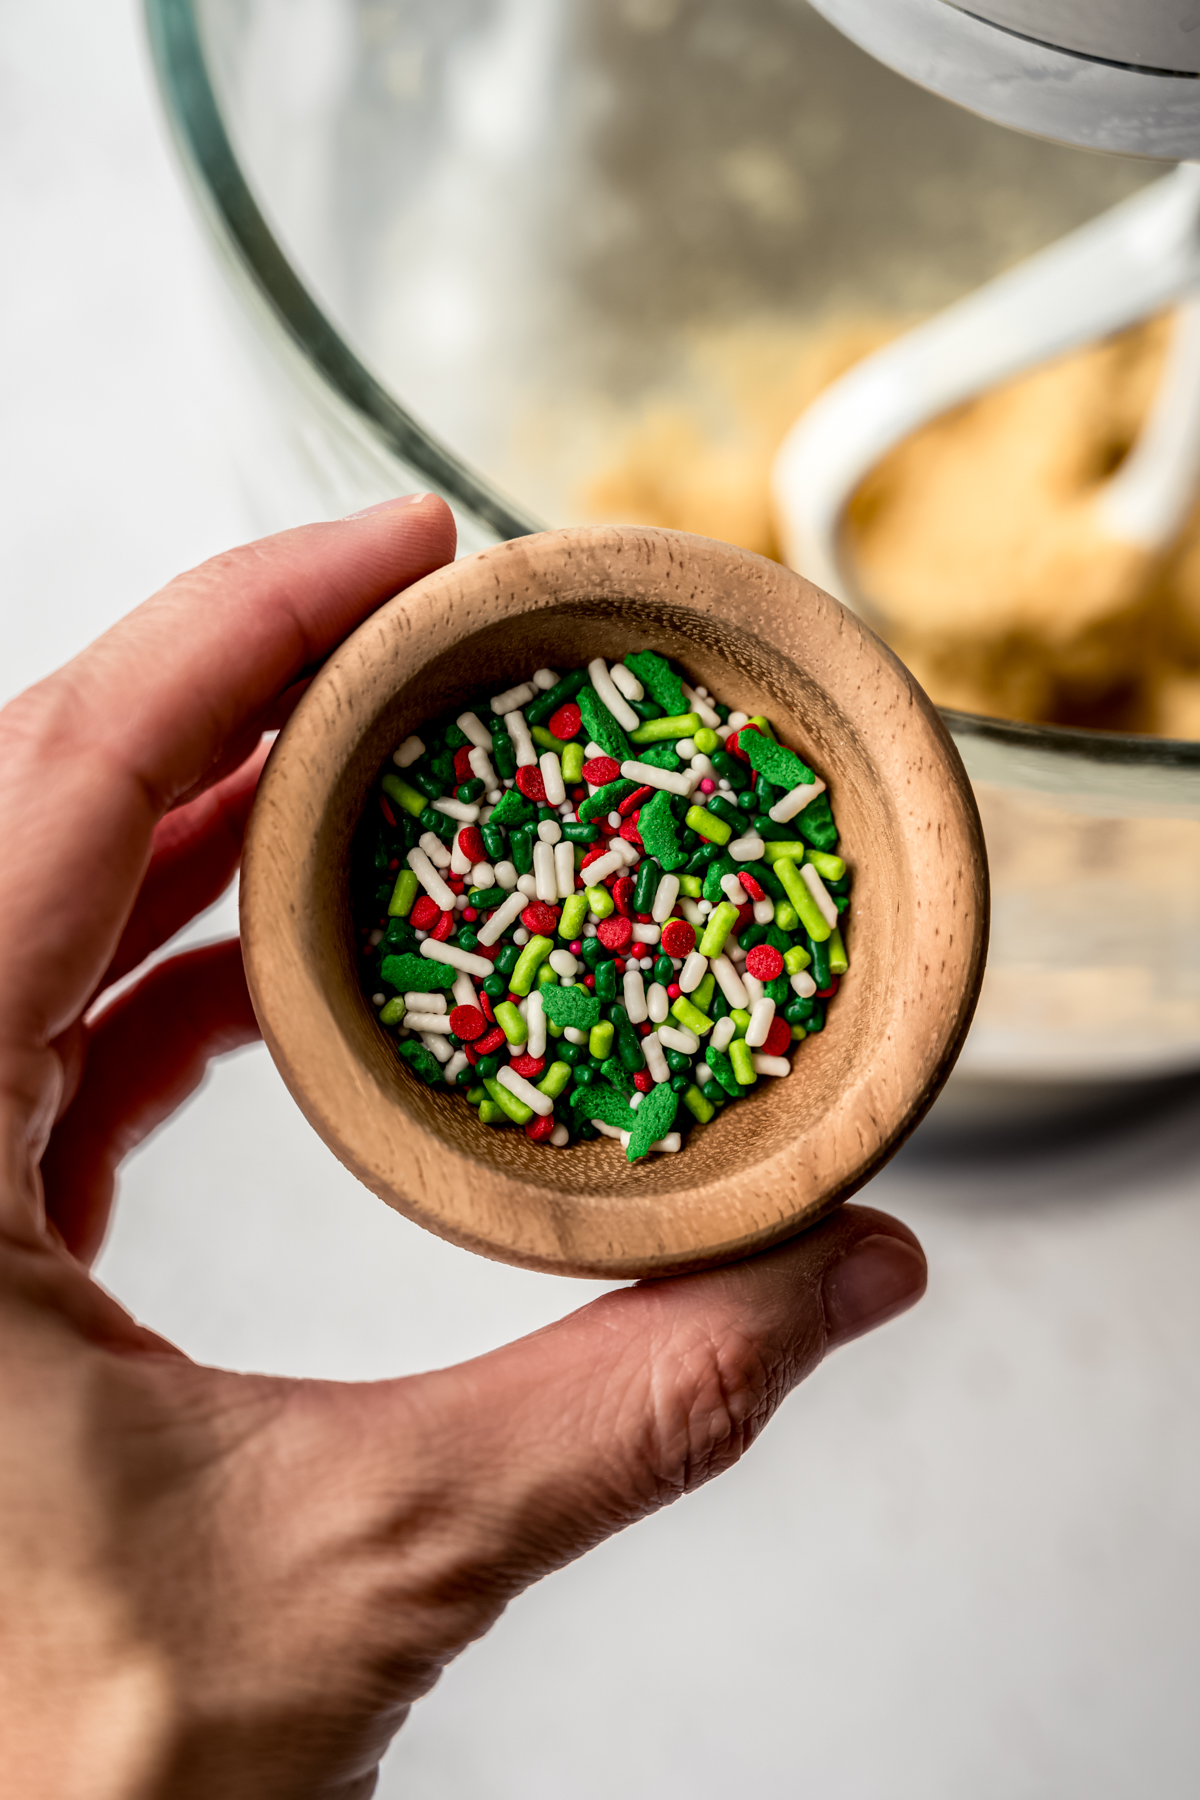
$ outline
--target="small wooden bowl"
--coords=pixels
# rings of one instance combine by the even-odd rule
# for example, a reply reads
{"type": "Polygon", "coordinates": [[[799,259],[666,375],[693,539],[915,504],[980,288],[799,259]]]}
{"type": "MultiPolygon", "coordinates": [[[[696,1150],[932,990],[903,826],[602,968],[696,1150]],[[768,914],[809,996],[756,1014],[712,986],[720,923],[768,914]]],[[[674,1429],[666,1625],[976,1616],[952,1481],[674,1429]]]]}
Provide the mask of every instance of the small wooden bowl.
{"type": "Polygon", "coordinates": [[[276,744],[259,787],[242,864],[242,939],[251,995],[271,1055],[304,1114],[347,1167],[391,1206],[444,1237],[493,1258],[561,1274],[615,1278],[658,1275],[729,1261],[791,1235],[861,1187],[895,1150],[934,1100],[962,1045],[982,979],[988,910],[986,864],[976,807],[960,759],[927,697],[884,645],[837,601],[777,564],[713,541],[664,530],[598,527],[526,536],[442,568],[383,606],[328,660],[276,744]],[[350,846],[372,783],[394,747],[429,717],[509,686],[544,664],[563,670],[646,646],[672,657],[731,707],[762,714],[827,779],[855,882],[847,936],[851,962],[823,1032],[800,1045],[790,1078],[768,1081],[689,1136],[684,1152],[629,1165],[619,1144],[607,1138],[553,1150],[484,1126],[460,1097],[432,1091],[408,1071],[359,988],[347,894],[350,846]]]}

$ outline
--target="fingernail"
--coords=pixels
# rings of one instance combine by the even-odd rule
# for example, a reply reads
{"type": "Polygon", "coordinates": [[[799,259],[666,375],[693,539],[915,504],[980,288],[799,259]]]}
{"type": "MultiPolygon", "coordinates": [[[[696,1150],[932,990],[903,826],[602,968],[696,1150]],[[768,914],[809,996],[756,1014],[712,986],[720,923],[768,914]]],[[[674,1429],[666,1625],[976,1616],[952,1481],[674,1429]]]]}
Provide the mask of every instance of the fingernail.
{"type": "Polygon", "coordinates": [[[385,500],[361,510],[345,516],[343,522],[364,518],[390,509],[414,506],[429,497],[428,490],[385,500]]]}
{"type": "Polygon", "coordinates": [[[926,1266],[923,1254],[905,1240],[877,1233],[859,1241],[843,1259],[827,1270],[822,1283],[822,1298],[827,1330],[827,1348],[832,1349],[876,1327],[912,1306],[923,1294],[926,1283],[926,1266]]]}

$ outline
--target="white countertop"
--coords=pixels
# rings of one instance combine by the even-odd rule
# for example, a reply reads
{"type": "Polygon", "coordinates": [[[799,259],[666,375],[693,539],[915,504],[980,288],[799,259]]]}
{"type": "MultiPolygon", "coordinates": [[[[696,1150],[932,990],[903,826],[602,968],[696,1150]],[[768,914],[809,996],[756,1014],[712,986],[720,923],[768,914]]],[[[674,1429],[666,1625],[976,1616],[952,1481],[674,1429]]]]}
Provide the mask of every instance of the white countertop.
{"type": "MultiPolygon", "coordinates": [[[[380,1793],[412,1800],[793,1800],[1049,1800],[1190,1799],[1200,1784],[1200,1747],[1192,1718],[1200,1644],[1200,1307],[1200,1114],[1193,1089],[1150,1118],[1135,1105],[1082,1139],[957,1159],[919,1138],[868,1191],[918,1229],[931,1256],[931,1294],[916,1314],[839,1355],[791,1400],[742,1468],[526,1595],[418,1708],[387,1763],[380,1793]]],[[[164,578],[250,529],[227,443],[228,368],[213,316],[207,269],[156,113],[131,0],[10,0],[0,16],[0,230],[4,233],[0,685],[7,694],[60,661],[164,578]]],[[[133,1159],[101,1275],[133,1310],[197,1355],[232,1366],[355,1378],[419,1369],[471,1354],[578,1305],[593,1288],[494,1266],[443,1245],[388,1212],[337,1165],[292,1106],[262,1049],[224,1063],[183,1117],[133,1159]]],[[[226,928],[229,903],[201,932],[226,928]]]]}

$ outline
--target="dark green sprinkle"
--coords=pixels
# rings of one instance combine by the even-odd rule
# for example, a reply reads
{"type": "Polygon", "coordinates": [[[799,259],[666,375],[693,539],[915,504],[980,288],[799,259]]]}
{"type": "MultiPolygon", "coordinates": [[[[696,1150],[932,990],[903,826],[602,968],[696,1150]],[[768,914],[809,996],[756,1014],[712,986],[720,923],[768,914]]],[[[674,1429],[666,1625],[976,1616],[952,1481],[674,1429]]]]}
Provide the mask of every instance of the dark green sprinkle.
{"type": "Polygon", "coordinates": [[[447,791],[433,774],[418,769],[411,772],[410,785],[414,787],[430,801],[441,798],[447,791]]]}
{"type": "Polygon", "coordinates": [[[644,687],[663,710],[660,716],[679,717],[691,710],[684,697],[681,680],[665,659],[650,649],[626,655],[624,661],[644,687]]]}
{"type": "Polygon", "coordinates": [[[493,1053],[479,1058],[475,1066],[475,1072],[480,1079],[491,1079],[495,1077],[500,1066],[500,1058],[493,1053]]]}
{"type": "Polygon", "coordinates": [[[506,976],[511,974],[515,968],[521,954],[520,947],[510,942],[502,945],[493,965],[497,972],[506,976]]]}
{"type": "Polygon", "coordinates": [[[459,823],[446,814],[432,807],[426,807],[419,816],[418,822],[422,830],[431,830],[448,844],[452,843],[460,827],[459,823]]]}
{"type": "Polygon", "coordinates": [[[646,1065],[639,1036],[629,1021],[624,1005],[614,1004],[611,1009],[610,1016],[615,1026],[617,1053],[623,1066],[631,1073],[636,1073],[646,1065]]]}
{"type": "Polygon", "coordinates": [[[465,951],[474,951],[478,945],[478,934],[470,924],[460,927],[456,935],[457,946],[465,951]]]}
{"type": "Polygon", "coordinates": [[[636,1089],[631,1075],[617,1055],[613,1055],[603,1061],[600,1074],[622,1095],[631,1095],[636,1089]]]}
{"type": "Polygon", "coordinates": [[[441,1066],[437,1059],[418,1038],[410,1037],[405,1039],[398,1044],[398,1053],[427,1084],[431,1086],[441,1082],[441,1066]]]}
{"type": "Polygon", "coordinates": [[[650,767],[676,772],[684,766],[671,741],[662,741],[649,746],[638,746],[637,751],[637,760],[650,767]]]}
{"type": "Polygon", "coordinates": [[[468,892],[468,904],[477,910],[486,910],[500,905],[507,896],[506,890],[498,886],[485,889],[473,889],[468,892]]]}
{"type": "Polygon", "coordinates": [[[670,1132],[673,1127],[679,1104],[679,1096],[669,1083],[660,1083],[644,1096],[634,1115],[634,1121],[626,1154],[629,1162],[634,1162],[647,1154],[652,1144],[670,1132]]]}
{"type": "Polygon", "coordinates": [[[519,875],[531,873],[533,864],[533,847],[536,840],[536,829],[531,825],[526,825],[513,831],[511,838],[511,859],[519,875]]]}
{"type": "Polygon", "coordinates": [[[651,911],[655,895],[659,885],[661,871],[652,857],[646,856],[639,864],[635,880],[634,901],[634,912],[639,913],[647,913],[651,911]]]}
{"type": "Polygon", "coordinates": [[[809,972],[819,989],[828,987],[830,977],[828,940],[817,942],[808,938],[808,947],[812,960],[809,972]]]}
{"type": "Polygon", "coordinates": [[[597,817],[602,817],[617,808],[622,800],[635,791],[636,785],[632,780],[618,779],[599,788],[579,804],[578,815],[581,822],[586,823],[597,817]]]}
{"type": "Polygon", "coordinates": [[[479,828],[488,857],[494,863],[505,859],[507,851],[507,842],[506,835],[502,827],[497,827],[490,821],[479,828]]]}
{"type": "Polygon", "coordinates": [[[723,749],[712,752],[711,760],[719,775],[729,781],[731,787],[738,791],[748,789],[751,781],[751,775],[745,764],[723,749]]]}
{"type": "Polygon", "coordinates": [[[508,991],[508,982],[502,974],[493,974],[485,979],[482,985],[483,991],[493,1002],[503,1000],[508,991]]]}
{"type": "Polygon", "coordinates": [[[625,732],[590,685],[584,685],[576,695],[586,733],[605,753],[619,762],[634,760],[634,750],[625,732]]]}
{"type": "Polygon", "coordinates": [[[655,958],[652,971],[653,980],[663,985],[667,985],[674,980],[674,966],[671,957],[665,953],[661,953],[655,958]]]}
{"type": "Polygon", "coordinates": [[[445,726],[444,741],[447,748],[452,752],[468,746],[470,742],[456,722],[452,721],[445,726]]]}
{"type": "Polygon", "coordinates": [[[738,1097],[741,1091],[741,1087],[734,1074],[731,1062],[727,1055],[710,1044],[705,1053],[705,1059],[716,1079],[727,1094],[734,1098],[738,1097]]]}
{"type": "Polygon", "coordinates": [[[514,779],[517,765],[515,749],[509,736],[501,730],[493,729],[492,740],[492,763],[500,780],[509,780],[514,779]]]}
{"type": "Polygon", "coordinates": [[[505,792],[490,816],[489,823],[503,825],[510,828],[535,820],[536,810],[533,804],[514,786],[505,792]]]}
{"type": "Polygon", "coordinates": [[[589,680],[587,669],[585,667],[570,672],[551,688],[538,695],[522,710],[529,725],[545,725],[556,710],[567,701],[576,697],[589,680]]]}
{"type": "Polygon", "coordinates": [[[817,1003],[811,998],[804,998],[797,996],[783,1009],[783,1016],[788,1024],[806,1025],[813,1015],[817,1003]]]}
{"type": "Polygon", "coordinates": [[[735,804],[719,794],[709,796],[706,805],[708,811],[728,824],[737,831],[741,830],[744,822],[735,804]]]}
{"type": "Polygon", "coordinates": [[[595,842],[599,835],[597,827],[590,823],[563,821],[561,825],[562,837],[569,842],[588,845],[595,842]]]}
{"type": "Polygon", "coordinates": [[[780,1007],[786,1002],[790,989],[790,983],[786,975],[782,974],[764,983],[764,995],[775,1003],[776,1007],[780,1007]]]}
{"type": "Polygon", "coordinates": [[[416,954],[406,953],[384,957],[380,971],[381,979],[400,993],[412,991],[428,992],[441,991],[452,987],[457,976],[456,971],[447,965],[416,954]]]}
{"type": "Polygon", "coordinates": [[[475,1069],[469,1065],[459,1071],[455,1078],[455,1084],[464,1087],[472,1085],[477,1078],[475,1069]]]}
{"type": "Polygon", "coordinates": [[[814,849],[831,852],[836,848],[839,834],[831,812],[827,793],[822,793],[805,807],[792,823],[799,836],[814,849]]]}
{"type": "Polygon", "coordinates": [[[485,784],[481,779],[473,778],[460,784],[455,790],[455,799],[464,804],[470,804],[480,799],[485,791],[485,784]]]}
{"type": "MultiPolygon", "coordinates": [[[[593,1082],[596,1072],[589,1062],[577,1063],[574,1076],[575,1083],[580,1086],[587,1086],[593,1082]]],[[[564,1050],[568,1048],[578,1050],[581,1046],[559,1044],[556,1048],[560,1060],[572,1060],[565,1057],[564,1050]]]]}
{"type": "MultiPolygon", "coordinates": [[[[629,700],[628,703],[643,723],[652,719],[667,716],[663,708],[652,699],[644,696],[641,700],[629,700]]],[[[678,716],[673,714],[669,716],[678,716]]]]}
{"type": "Polygon", "coordinates": [[[407,918],[394,918],[389,920],[382,944],[389,949],[403,949],[416,943],[415,930],[407,918]]]}
{"type": "Polygon", "coordinates": [[[746,814],[758,814],[759,806],[756,796],[748,790],[738,793],[736,802],[738,810],[746,814]]]}
{"type": "Polygon", "coordinates": [[[692,1078],[690,1073],[677,1072],[670,1077],[670,1087],[678,1094],[685,1092],[692,1083],[692,1078]]]}
{"type": "Polygon", "coordinates": [[[610,1003],[616,1000],[618,986],[615,960],[609,958],[597,964],[595,970],[595,992],[597,999],[605,1003],[610,1003]]]}
{"type": "Polygon", "coordinates": [[[583,937],[581,945],[581,957],[588,969],[595,972],[603,961],[608,960],[610,954],[597,936],[583,937]]]}
{"type": "Polygon", "coordinates": [[[565,1062],[572,1066],[577,1066],[586,1054],[584,1046],[570,1042],[565,1039],[555,1041],[555,1055],[557,1059],[565,1062]]]}
{"type": "Polygon", "coordinates": [[[600,1001],[584,988],[576,986],[548,985],[541,989],[542,1005],[545,1014],[552,1022],[565,1028],[588,1030],[600,1020],[600,1001]]]}
{"type": "Polygon", "coordinates": [[[665,1056],[668,1067],[675,1075],[691,1069],[691,1057],[687,1054],[671,1048],[665,1048],[665,1056]]]}

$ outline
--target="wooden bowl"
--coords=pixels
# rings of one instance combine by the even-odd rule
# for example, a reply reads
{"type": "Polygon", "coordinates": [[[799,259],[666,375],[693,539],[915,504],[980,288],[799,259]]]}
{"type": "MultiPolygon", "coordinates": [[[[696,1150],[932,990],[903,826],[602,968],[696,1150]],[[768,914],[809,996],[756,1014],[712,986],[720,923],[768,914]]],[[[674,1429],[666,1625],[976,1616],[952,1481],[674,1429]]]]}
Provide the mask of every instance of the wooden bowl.
{"type": "Polygon", "coordinates": [[[786,568],[721,543],[660,529],[601,527],[563,530],[511,541],[438,570],[379,609],[327,662],[277,742],[258,789],[241,874],[242,941],[251,994],[267,1045],[288,1087],[316,1131],[363,1183],[408,1217],[458,1244],[500,1260],[570,1275],[616,1278],[676,1272],[731,1260],[791,1235],[861,1187],[895,1150],[935,1098],[961,1047],[982,981],[988,910],[986,863],[975,804],[960,759],[930,702],[899,662],[852,613],[786,568]],[[618,1142],[606,1138],[554,1150],[482,1125],[461,1097],[428,1089],[399,1058],[357,982],[347,891],[350,847],[372,783],[396,744],[431,716],[507,687],[544,664],[562,670],[645,646],[669,655],[731,707],[769,716],[780,734],[827,778],[854,884],[847,939],[851,962],[823,1032],[800,1045],[790,1078],[768,1081],[687,1138],[685,1150],[629,1165],[618,1142]]]}

